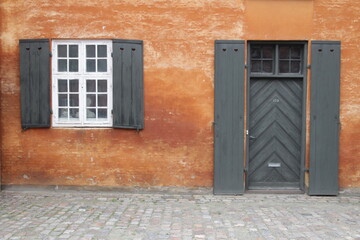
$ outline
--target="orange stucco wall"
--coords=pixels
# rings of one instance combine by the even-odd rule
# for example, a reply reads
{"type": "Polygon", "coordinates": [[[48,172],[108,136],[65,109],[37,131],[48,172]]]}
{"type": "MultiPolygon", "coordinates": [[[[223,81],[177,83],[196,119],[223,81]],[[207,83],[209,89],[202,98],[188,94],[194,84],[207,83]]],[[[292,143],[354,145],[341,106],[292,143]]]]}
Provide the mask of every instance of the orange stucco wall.
{"type": "Polygon", "coordinates": [[[213,186],[213,131],[212,126],[214,106],[214,40],[223,39],[266,40],[342,40],[341,104],[340,165],[339,175],[341,187],[360,187],[360,85],[359,81],[360,61],[360,2],[352,0],[189,0],[122,0],[93,0],[53,0],[1,0],[1,48],[0,52],[1,70],[1,182],[6,185],[19,184],[66,185],[135,186],[213,186]],[[145,130],[139,132],[115,129],[39,129],[21,130],[20,121],[19,49],[17,40],[26,38],[125,39],[144,39],[145,130]]]}

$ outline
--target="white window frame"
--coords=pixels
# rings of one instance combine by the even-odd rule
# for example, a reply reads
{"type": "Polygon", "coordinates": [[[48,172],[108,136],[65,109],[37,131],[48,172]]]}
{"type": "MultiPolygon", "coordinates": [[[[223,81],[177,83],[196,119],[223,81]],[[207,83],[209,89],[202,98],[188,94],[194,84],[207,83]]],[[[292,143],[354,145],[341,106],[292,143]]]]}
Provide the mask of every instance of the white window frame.
{"type": "Polygon", "coordinates": [[[112,40],[52,40],[52,51],[53,55],[52,60],[52,108],[53,112],[52,117],[52,127],[111,127],[113,123],[113,117],[112,113],[113,105],[113,81],[112,76],[113,72],[112,61],[112,40]],[[94,121],[90,121],[86,119],[86,79],[107,79],[107,119],[103,121],[98,120],[94,121]],[[60,119],[58,115],[59,111],[58,98],[58,79],[79,79],[79,120],[68,120],[60,119]],[[57,47],[62,44],[77,44],[79,53],[78,58],[79,59],[78,72],[58,72],[57,59],[58,61],[57,47]],[[107,45],[107,72],[86,72],[86,45],[107,45]]]}

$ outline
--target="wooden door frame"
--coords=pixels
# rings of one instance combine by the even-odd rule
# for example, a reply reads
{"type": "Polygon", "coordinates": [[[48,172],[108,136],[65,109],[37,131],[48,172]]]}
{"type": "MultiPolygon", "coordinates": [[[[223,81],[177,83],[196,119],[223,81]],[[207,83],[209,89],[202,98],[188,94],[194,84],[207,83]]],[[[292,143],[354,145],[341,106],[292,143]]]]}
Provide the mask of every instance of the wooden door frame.
{"type": "MultiPolygon", "coordinates": [[[[258,41],[247,40],[246,43],[246,51],[247,51],[245,60],[246,66],[246,72],[245,97],[246,101],[245,106],[245,117],[246,127],[245,134],[246,132],[245,143],[245,190],[248,190],[248,185],[249,179],[248,175],[249,163],[249,124],[250,114],[248,110],[250,109],[250,81],[251,77],[250,70],[250,49],[251,45],[256,44],[299,44],[303,45],[304,52],[303,53],[303,69],[302,67],[303,74],[302,78],[303,84],[302,110],[302,118],[301,141],[300,166],[300,190],[304,192],[305,190],[305,172],[309,171],[305,168],[306,150],[306,131],[307,127],[306,122],[307,97],[308,75],[308,41],[258,41]]],[[[277,59],[275,56],[275,62],[277,59]]]]}

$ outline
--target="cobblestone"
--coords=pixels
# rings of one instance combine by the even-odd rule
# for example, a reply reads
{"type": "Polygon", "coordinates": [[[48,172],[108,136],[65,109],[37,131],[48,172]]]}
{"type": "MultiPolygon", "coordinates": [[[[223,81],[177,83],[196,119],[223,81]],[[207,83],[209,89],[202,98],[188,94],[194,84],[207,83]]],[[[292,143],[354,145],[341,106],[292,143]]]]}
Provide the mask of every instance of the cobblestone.
{"type": "Polygon", "coordinates": [[[302,194],[296,195],[276,194],[247,194],[240,196],[216,196],[209,194],[125,193],[113,192],[30,192],[2,191],[0,195],[0,239],[75,239],[80,240],[91,239],[151,239],[194,239],[198,240],[207,239],[360,239],[360,196],[341,195],[337,197],[312,197],[302,194]]]}

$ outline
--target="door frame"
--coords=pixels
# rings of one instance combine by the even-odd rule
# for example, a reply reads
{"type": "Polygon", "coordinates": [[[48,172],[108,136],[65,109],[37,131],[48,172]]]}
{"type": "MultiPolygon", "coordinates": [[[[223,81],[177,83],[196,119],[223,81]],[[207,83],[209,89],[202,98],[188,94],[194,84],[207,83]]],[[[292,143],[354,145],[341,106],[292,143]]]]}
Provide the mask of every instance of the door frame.
{"type": "MultiPolygon", "coordinates": [[[[247,40],[246,43],[246,59],[245,57],[246,65],[246,70],[245,99],[245,119],[246,123],[245,154],[245,189],[248,190],[249,176],[248,178],[249,154],[249,120],[250,115],[249,111],[250,107],[250,81],[251,77],[250,70],[251,66],[250,59],[250,49],[251,45],[258,44],[299,44],[303,45],[304,52],[303,53],[303,66],[302,70],[303,72],[302,76],[303,86],[302,109],[302,118],[301,141],[300,166],[300,185],[299,187],[301,191],[305,192],[305,173],[309,170],[305,167],[306,151],[306,131],[307,127],[306,123],[307,96],[308,76],[308,69],[310,65],[308,65],[308,41],[257,41],[247,40]]],[[[278,59],[275,57],[275,61],[278,59]]]]}

